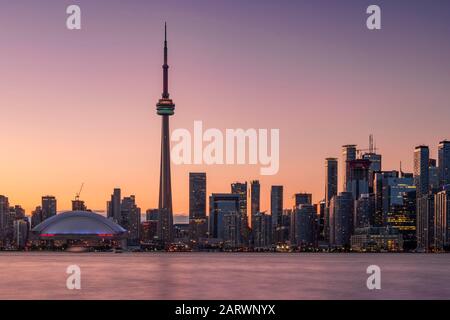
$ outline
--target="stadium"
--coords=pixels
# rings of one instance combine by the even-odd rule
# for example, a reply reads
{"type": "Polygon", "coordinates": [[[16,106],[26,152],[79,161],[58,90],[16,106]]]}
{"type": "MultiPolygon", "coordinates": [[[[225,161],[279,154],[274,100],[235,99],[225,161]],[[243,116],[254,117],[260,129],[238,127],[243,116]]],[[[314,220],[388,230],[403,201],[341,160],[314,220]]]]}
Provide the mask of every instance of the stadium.
{"type": "Polygon", "coordinates": [[[84,248],[87,249],[107,249],[120,248],[126,245],[126,241],[127,231],[119,225],[99,214],[86,211],[71,211],[58,214],[47,219],[32,229],[34,246],[49,248],[50,247],[64,249],[84,248]]]}

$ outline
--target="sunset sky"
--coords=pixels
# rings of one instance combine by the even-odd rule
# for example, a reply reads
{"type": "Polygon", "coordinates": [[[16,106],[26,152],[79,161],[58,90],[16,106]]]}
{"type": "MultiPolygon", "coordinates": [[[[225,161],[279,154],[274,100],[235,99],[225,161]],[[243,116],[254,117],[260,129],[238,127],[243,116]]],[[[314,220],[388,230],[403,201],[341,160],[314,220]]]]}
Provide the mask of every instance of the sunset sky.
{"type": "Polygon", "coordinates": [[[0,0],[0,127],[1,145],[0,168],[0,194],[8,196],[12,205],[20,204],[29,212],[40,203],[41,195],[50,194],[58,198],[58,210],[70,209],[70,201],[84,181],[85,187],[81,197],[92,210],[103,210],[114,187],[121,187],[124,195],[135,194],[142,210],[157,207],[159,175],[161,118],[156,115],[155,105],[162,92],[163,35],[164,20],[168,23],[170,79],[169,91],[176,105],[175,115],[171,119],[171,129],[182,128],[192,130],[194,120],[202,120],[205,128],[251,128],[280,129],[280,172],[274,176],[259,176],[259,166],[198,166],[172,165],[174,213],[188,213],[188,172],[207,171],[208,192],[230,192],[230,182],[257,179],[261,181],[263,211],[270,208],[270,186],[277,183],[285,186],[285,208],[293,205],[292,195],[297,192],[311,192],[315,203],[324,196],[324,159],[331,156],[341,158],[341,145],[352,143],[367,149],[369,134],[373,134],[383,159],[383,170],[397,169],[401,160],[405,170],[412,170],[413,150],[415,145],[428,144],[435,159],[438,141],[450,138],[450,1],[348,1],[226,0],[120,1],[0,0]],[[371,31],[366,28],[366,7],[376,3],[382,8],[382,30],[371,31]],[[66,6],[78,3],[82,12],[82,30],[71,31],[66,28],[66,6]]]}

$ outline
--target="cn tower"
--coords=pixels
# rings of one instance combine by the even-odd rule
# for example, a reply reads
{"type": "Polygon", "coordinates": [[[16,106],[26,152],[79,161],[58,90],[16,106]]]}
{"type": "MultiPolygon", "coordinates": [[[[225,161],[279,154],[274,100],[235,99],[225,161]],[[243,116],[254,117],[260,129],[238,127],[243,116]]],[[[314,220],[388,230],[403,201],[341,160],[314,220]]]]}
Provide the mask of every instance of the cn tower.
{"type": "Polygon", "coordinates": [[[169,67],[167,63],[167,56],[168,51],[167,46],[167,26],[165,23],[164,57],[163,72],[163,91],[162,96],[156,105],[157,109],[157,114],[162,117],[161,146],[160,180],[159,195],[159,207],[158,238],[167,246],[173,239],[173,217],[172,204],[171,181],[170,156],[169,117],[174,114],[175,105],[169,97],[168,86],[168,71],[169,67]]]}

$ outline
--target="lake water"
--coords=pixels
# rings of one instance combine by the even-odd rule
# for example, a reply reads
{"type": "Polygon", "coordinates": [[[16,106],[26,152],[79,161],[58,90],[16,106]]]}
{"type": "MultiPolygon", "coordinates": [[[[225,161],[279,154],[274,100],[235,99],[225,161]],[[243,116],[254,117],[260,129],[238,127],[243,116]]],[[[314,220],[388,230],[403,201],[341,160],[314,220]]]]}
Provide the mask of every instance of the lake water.
{"type": "Polygon", "coordinates": [[[72,253],[4,253],[0,254],[0,299],[420,299],[450,299],[450,254],[343,254],[221,253],[72,253]],[[81,268],[81,290],[67,290],[66,285],[66,267],[74,264],[81,268]],[[367,277],[366,270],[369,265],[378,265],[381,269],[381,290],[368,290],[366,284],[367,277]]]}

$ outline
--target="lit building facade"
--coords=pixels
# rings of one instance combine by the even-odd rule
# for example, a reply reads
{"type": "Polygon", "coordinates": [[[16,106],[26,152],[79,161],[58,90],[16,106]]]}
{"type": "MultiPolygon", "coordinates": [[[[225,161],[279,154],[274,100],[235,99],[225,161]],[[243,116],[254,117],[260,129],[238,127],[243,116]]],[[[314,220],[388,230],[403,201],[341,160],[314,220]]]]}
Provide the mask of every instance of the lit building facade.
{"type": "Polygon", "coordinates": [[[434,228],[435,244],[435,249],[438,251],[450,250],[450,185],[444,186],[442,191],[438,192],[435,196],[435,201],[434,205],[435,209],[435,224],[434,228]]]}
{"type": "Polygon", "coordinates": [[[450,141],[444,140],[439,143],[438,148],[438,167],[439,171],[440,187],[442,187],[450,184],[450,141]]]}
{"type": "Polygon", "coordinates": [[[356,160],[357,152],[356,145],[345,145],[343,146],[342,147],[342,179],[343,191],[349,191],[347,190],[348,184],[347,184],[350,174],[350,161],[356,160]]]}
{"type": "Polygon", "coordinates": [[[208,229],[208,225],[206,213],[206,185],[207,187],[206,173],[200,172],[195,173],[191,172],[189,175],[189,232],[191,240],[197,242],[201,238],[207,237],[208,229]]]}
{"type": "Polygon", "coordinates": [[[349,170],[349,175],[347,178],[347,192],[351,192],[354,200],[359,199],[360,195],[369,193],[369,174],[371,163],[369,160],[359,159],[357,160],[353,160],[348,162],[349,170]]]}
{"type": "Polygon", "coordinates": [[[318,218],[316,210],[316,207],[310,204],[301,204],[295,208],[292,214],[291,221],[291,244],[301,247],[308,248],[313,248],[317,246],[318,232],[318,218]]]}
{"type": "Polygon", "coordinates": [[[361,194],[360,198],[355,201],[354,229],[361,228],[370,227],[375,225],[374,221],[375,211],[375,196],[372,194],[361,194]]]}
{"type": "Polygon", "coordinates": [[[240,227],[238,221],[240,221],[239,216],[239,202],[240,198],[238,194],[214,193],[209,198],[210,211],[209,209],[209,237],[226,241],[228,241],[224,238],[233,236],[231,228],[237,228],[236,223],[240,227]],[[235,216],[234,218],[227,216],[235,216]]]}
{"type": "Polygon", "coordinates": [[[398,233],[398,230],[388,227],[368,227],[362,228],[355,229],[354,233],[351,237],[351,246],[352,250],[360,252],[378,252],[383,251],[394,252],[398,252],[403,250],[403,239],[402,235],[398,233]]]}
{"type": "Polygon", "coordinates": [[[253,219],[256,214],[260,212],[260,183],[258,180],[254,180],[250,182],[251,187],[250,188],[250,193],[251,203],[250,207],[251,209],[251,228],[254,229],[254,223],[253,219]]]}
{"type": "Polygon", "coordinates": [[[323,236],[324,240],[329,240],[330,227],[329,214],[329,210],[331,199],[337,194],[338,190],[338,162],[337,158],[326,158],[325,163],[325,201],[323,223],[323,236]]]}
{"type": "Polygon", "coordinates": [[[421,252],[428,252],[433,251],[434,245],[434,219],[435,211],[434,204],[435,206],[434,200],[435,196],[433,194],[429,194],[421,197],[417,199],[417,207],[416,228],[417,250],[421,252]]]}
{"type": "Polygon", "coordinates": [[[332,198],[330,205],[330,246],[345,248],[350,246],[350,240],[353,229],[354,202],[352,193],[348,192],[342,192],[332,198]]]}
{"type": "Polygon", "coordinates": [[[273,238],[274,241],[277,242],[281,241],[283,237],[282,236],[283,217],[282,218],[283,212],[283,186],[280,185],[276,186],[271,186],[271,214],[272,218],[273,238]]]}
{"type": "Polygon", "coordinates": [[[429,154],[429,150],[428,146],[421,145],[416,147],[414,153],[414,181],[416,188],[416,192],[417,198],[421,197],[428,194],[429,188],[429,161],[430,159],[429,154]]]}
{"type": "Polygon", "coordinates": [[[55,197],[54,196],[50,196],[46,195],[48,196],[43,196],[41,200],[42,216],[42,220],[44,221],[49,218],[57,214],[57,201],[55,197]]]}
{"type": "Polygon", "coordinates": [[[249,234],[248,220],[247,207],[247,182],[243,183],[239,182],[231,183],[231,193],[239,195],[239,210],[240,220],[241,220],[239,224],[241,228],[240,233],[244,241],[247,242],[249,234]]]}
{"type": "Polygon", "coordinates": [[[253,242],[254,240],[253,246],[255,250],[263,250],[271,247],[272,243],[272,221],[271,216],[261,212],[255,214],[254,218],[255,218],[254,222],[253,233],[253,242]]]}
{"type": "Polygon", "coordinates": [[[127,241],[128,239],[128,245],[138,245],[140,238],[141,213],[141,209],[137,206],[135,197],[136,196],[132,195],[128,197],[124,197],[121,203],[121,222],[119,223],[122,227],[128,231],[127,241]]]}

